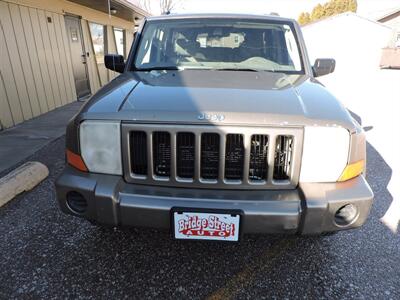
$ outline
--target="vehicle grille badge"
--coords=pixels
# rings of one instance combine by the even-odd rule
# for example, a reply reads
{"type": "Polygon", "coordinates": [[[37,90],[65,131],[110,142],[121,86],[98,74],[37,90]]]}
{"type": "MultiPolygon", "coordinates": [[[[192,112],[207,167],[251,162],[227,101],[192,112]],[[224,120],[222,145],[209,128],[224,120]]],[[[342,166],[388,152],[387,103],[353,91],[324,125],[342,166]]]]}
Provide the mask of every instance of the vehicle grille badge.
{"type": "Polygon", "coordinates": [[[199,120],[204,120],[215,121],[219,121],[219,122],[224,120],[225,118],[226,117],[222,114],[214,114],[202,113],[197,116],[198,121],[199,120]]]}

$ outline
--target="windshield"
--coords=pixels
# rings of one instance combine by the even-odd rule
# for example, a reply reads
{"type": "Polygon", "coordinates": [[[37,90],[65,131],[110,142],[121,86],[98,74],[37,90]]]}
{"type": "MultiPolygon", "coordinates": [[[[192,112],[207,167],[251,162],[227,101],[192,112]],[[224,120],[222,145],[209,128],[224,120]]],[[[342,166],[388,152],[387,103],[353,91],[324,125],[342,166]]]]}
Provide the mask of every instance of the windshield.
{"type": "Polygon", "coordinates": [[[145,26],[134,63],[137,70],[166,69],[202,69],[268,71],[300,74],[303,73],[302,63],[299,49],[292,24],[278,21],[219,19],[184,19],[180,20],[173,19],[148,22],[145,26]]]}

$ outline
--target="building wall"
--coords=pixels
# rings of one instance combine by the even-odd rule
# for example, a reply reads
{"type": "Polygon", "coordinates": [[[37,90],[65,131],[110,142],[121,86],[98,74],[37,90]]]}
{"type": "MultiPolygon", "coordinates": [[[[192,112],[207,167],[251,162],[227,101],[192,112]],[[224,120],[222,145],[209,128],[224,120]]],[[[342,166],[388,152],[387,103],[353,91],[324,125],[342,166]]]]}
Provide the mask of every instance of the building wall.
{"type": "Polygon", "coordinates": [[[119,18],[111,17],[101,12],[63,0],[0,0],[0,130],[10,127],[78,99],[77,98],[72,69],[70,46],[66,31],[64,18],[64,14],[74,14],[82,17],[81,21],[85,50],[90,54],[87,58],[87,64],[91,93],[95,93],[100,87],[116,76],[114,72],[105,69],[104,64],[97,64],[95,57],[89,26],[89,22],[106,25],[108,53],[116,53],[116,48],[113,27],[124,29],[126,33],[126,53],[128,53],[133,38],[134,24],[119,18]],[[46,19],[51,17],[51,23],[46,19]]]}

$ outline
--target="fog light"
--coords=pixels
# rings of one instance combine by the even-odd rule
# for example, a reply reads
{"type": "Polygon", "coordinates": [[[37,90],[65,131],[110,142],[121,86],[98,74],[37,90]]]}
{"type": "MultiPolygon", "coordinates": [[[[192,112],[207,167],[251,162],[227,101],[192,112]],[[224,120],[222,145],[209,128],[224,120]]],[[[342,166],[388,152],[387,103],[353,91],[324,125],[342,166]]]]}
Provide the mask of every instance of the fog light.
{"type": "Polygon", "coordinates": [[[352,204],[348,204],[343,206],[337,210],[334,217],[335,221],[335,223],[339,226],[345,226],[349,225],[354,222],[358,215],[358,211],[356,207],[352,204]]]}
{"type": "Polygon", "coordinates": [[[72,211],[76,213],[81,214],[85,213],[87,209],[87,202],[85,198],[79,193],[75,191],[72,191],[67,193],[66,200],[68,206],[72,211]]]}

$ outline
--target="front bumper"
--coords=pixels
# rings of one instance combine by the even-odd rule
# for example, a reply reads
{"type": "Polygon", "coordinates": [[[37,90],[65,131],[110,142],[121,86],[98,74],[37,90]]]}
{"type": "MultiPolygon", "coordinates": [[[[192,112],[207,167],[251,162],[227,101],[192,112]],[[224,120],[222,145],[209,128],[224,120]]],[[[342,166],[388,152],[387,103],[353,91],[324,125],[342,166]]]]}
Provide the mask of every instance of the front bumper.
{"type": "Polygon", "coordinates": [[[314,183],[300,184],[298,188],[293,190],[273,190],[261,191],[193,189],[162,187],[128,184],[119,176],[84,173],[67,166],[56,182],[56,187],[58,202],[63,212],[113,226],[131,226],[169,229],[171,220],[170,216],[171,208],[176,207],[182,207],[215,210],[240,210],[244,213],[241,228],[242,233],[291,233],[314,234],[325,232],[359,227],[364,223],[369,213],[374,196],[364,177],[360,176],[346,182],[338,183],[314,183]],[[334,216],[337,210],[347,204],[353,204],[357,209],[357,217],[349,224],[345,226],[340,226],[335,223],[334,216]],[[77,213],[67,204],[67,194],[74,191],[83,196],[87,203],[87,207],[84,213],[77,213]]]}

